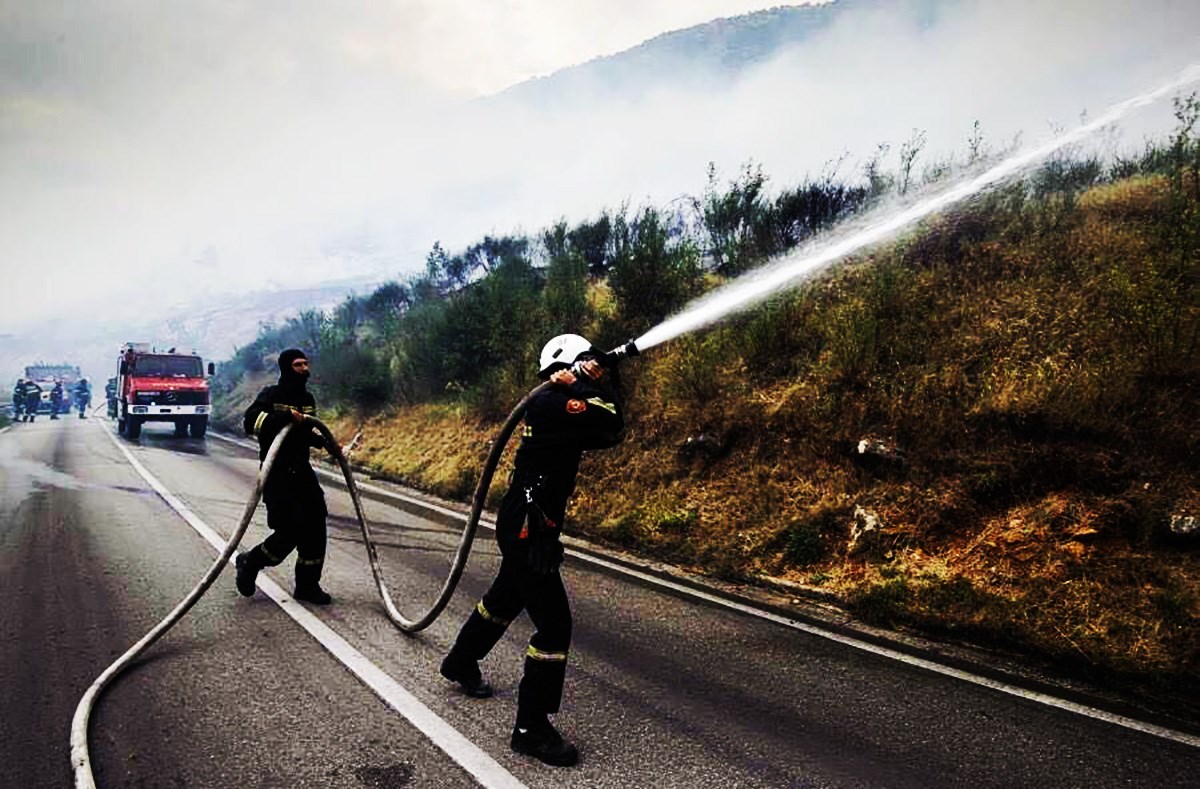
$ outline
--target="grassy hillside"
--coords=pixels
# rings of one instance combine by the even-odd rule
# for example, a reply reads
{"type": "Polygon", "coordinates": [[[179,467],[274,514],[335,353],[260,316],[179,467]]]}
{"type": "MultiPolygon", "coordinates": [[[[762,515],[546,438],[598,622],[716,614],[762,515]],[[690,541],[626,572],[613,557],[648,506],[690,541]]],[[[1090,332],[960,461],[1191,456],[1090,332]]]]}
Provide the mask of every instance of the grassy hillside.
{"type": "MultiPolygon", "coordinates": [[[[568,531],[723,578],[785,584],[839,601],[861,620],[1014,649],[1105,678],[1184,682],[1182,698],[1200,709],[1200,557],[1195,539],[1171,529],[1200,513],[1200,147],[1190,137],[1195,111],[1169,148],[1151,148],[1139,163],[1118,163],[1100,178],[1098,163],[1058,163],[917,228],[886,247],[840,265],[830,274],[702,334],[684,336],[653,349],[624,370],[628,390],[629,435],[620,447],[587,458],[568,522],[568,531]]],[[[554,329],[551,308],[535,312],[555,289],[554,257],[542,291],[531,286],[517,308],[552,328],[515,345],[498,342],[491,367],[477,361],[456,369],[479,374],[423,393],[403,376],[419,352],[432,348],[418,328],[446,325],[429,299],[399,310],[392,330],[337,334],[337,344],[320,345],[326,369],[339,370],[337,384],[325,384],[332,422],[346,438],[362,430],[355,460],[376,472],[453,499],[468,499],[500,420],[534,381],[531,353],[554,329]],[[372,380],[392,380],[394,396],[366,408],[346,378],[366,358],[372,380]]],[[[673,300],[735,273],[776,223],[727,221],[730,206],[754,206],[754,173],[748,169],[725,197],[710,193],[706,205],[715,269],[671,291],[673,300]]],[[[621,256],[574,297],[583,321],[566,325],[599,339],[629,337],[647,293],[659,291],[622,282],[621,256]]],[[[471,285],[443,297],[450,315],[470,316],[481,304],[501,315],[516,278],[496,290],[471,285]]],[[[645,262],[660,258],[634,253],[629,259],[658,276],[696,271],[694,252],[678,240],[668,268],[655,270],[645,262]]],[[[265,335],[250,355],[257,370],[269,344],[291,335],[265,335]]],[[[229,414],[253,387],[231,390],[229,414]]],[[[492,317],[510,335],[515,325],[492,317]]]]}

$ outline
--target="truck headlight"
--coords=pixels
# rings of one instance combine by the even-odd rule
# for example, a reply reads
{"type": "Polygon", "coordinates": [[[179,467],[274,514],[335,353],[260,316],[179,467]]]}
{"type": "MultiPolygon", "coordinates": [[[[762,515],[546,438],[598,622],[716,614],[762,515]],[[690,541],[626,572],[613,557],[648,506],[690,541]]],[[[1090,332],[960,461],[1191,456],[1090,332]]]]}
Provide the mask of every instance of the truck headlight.
{"type": "Polygon", "coordinates": [[[145,406],[133,406],[131,410],[133,414],[134,413],[147,413],[149,409],[145,406]]]}

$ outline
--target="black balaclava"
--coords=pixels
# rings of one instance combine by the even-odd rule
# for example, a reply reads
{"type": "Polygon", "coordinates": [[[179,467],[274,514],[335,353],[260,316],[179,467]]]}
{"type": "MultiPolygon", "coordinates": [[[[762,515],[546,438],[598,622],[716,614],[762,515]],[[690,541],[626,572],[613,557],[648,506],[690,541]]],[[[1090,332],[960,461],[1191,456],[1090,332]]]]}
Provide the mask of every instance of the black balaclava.
{"type": "Polygon", "coordinates": [[[304,388],[310,374],[297,374],[292,368],[292,363],[297,359],[307,359],[306,354],[299,349],[293,348],[283,351],[280,355],[278,361],[280,372],[279,385],[287,387],[295,387],[304,388]]]}

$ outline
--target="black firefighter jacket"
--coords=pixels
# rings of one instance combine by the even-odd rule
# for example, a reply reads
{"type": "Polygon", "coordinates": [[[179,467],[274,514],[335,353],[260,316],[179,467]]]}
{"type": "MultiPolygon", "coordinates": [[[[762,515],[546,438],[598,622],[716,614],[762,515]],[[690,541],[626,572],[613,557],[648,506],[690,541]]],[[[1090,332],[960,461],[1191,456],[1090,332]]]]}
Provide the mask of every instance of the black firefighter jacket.
{"type": "Polygon", "coordinates": [[[548,517],[558,523],[562,523],[567,501],[573,491],[583,451],[609,448],[621,442],[624,425],[623,411],[614,387],[581,376],[571,385],[552,385],[535,396],[527,406],[523,436],[514,460],[513,485],[536,489],[535,499],[548,517]]]}
{"type": "MultiPolygon", "coordinates": [[[[281,429],[292,421],[291,411],[296,410],[306,415],[315,416],[316,409],[314,396],[302,386],[288,386],[277,384],[265,387],[246,411],[244,417],[244,428],[248,436],[258,437],[260,462],[264,460],[271,445],[281,429]]],[[[311,427],[297,424],[286,438],[275,461],[275,466],[281,469],[294,469],[309,468],[309,447],[324,447],[323,438],[311,427]]]]}

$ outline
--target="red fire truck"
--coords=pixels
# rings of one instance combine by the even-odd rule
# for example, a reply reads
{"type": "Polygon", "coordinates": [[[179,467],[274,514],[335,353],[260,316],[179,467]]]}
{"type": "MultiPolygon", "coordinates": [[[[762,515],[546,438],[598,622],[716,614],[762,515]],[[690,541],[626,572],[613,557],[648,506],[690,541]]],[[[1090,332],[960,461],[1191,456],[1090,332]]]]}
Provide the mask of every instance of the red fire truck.
{"type": "MultiPolygon", "coordinates": [[[[109,409],[110,415],[117,420],[118,432],[130,438],[138,438],[144,423],[150,421],[168,421],[174,423],[176,436],[186,436],[189,431],[194,438],[205,436],[211,409],[209,386],[202,359],[194,353],[179,353],[173,348],[165,352],[154,351],[148,343],[125,343],[120,352],[114,397],[109,409]]],[[[210,362],[207,367],[208,376],[213,374],[214,365],[210,362]]]]}

